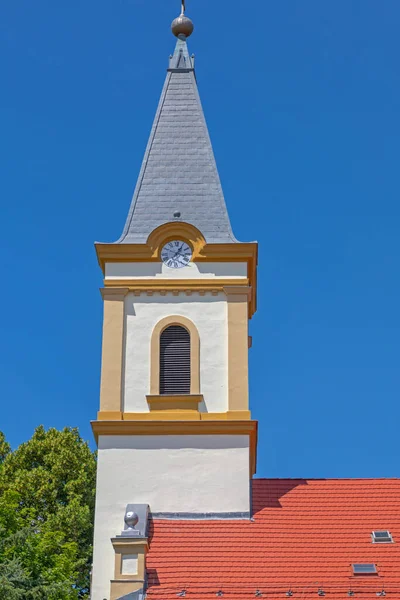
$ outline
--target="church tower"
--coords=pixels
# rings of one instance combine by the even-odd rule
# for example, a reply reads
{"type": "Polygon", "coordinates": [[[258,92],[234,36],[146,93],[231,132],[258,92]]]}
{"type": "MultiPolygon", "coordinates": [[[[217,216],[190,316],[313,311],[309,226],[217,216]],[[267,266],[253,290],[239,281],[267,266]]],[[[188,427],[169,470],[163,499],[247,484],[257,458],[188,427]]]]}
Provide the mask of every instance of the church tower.
{"type": "Polygon", "coordinates": [[[100,409],[92,425],[98,446],[98,465],[92,586],[92,600],[113,600],[139,597],[146,584],[147,527],[149,519],[250,518],[250,482],[256,467],[257,422],[251,420],[248,396],[248,322],[256,310],[257,243],[239,243],[233,235],[197,87],[193,57],[188,53],[187,40],[193,30],[193,23],[182,13],[171,25],[177,40],[175,50],[169,61],[166,78],[123,233],[115,243],[96,243],[97,256],[105,277],[102,292],[104,308],[100,409]]]}

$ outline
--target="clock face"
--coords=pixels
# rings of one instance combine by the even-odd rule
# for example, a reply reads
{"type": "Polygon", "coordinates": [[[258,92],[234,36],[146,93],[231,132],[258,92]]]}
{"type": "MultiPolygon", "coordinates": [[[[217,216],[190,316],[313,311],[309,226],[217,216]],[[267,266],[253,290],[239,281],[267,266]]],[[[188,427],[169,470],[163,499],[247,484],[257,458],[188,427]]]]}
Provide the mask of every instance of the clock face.
{"type": "Polygon", "coordinates": [[[170,268],[180,268],[184,267],[188,265],[191,259],[192,255],[192,251],[188,244],[185,242],[177,240],[172,240],[174,241],[167,242],[162,249],[161,253],[161,257],[164,264],[170,268]]]}

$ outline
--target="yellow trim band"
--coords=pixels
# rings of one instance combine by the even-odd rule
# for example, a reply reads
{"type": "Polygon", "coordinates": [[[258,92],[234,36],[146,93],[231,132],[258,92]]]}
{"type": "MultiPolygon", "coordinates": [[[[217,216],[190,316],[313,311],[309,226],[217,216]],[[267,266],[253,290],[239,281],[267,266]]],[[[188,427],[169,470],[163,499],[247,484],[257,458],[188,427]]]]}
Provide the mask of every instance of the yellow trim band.
{"type": "Polygon", "coordinates": [[[210,421],[234,421],[251,420],[251,411],[229,411],[221,413],[206,413],[195,411],[195,417],[192,416],[191,411],[183,410],[172,413],[165,411],[153,411],[137,413],[129,412],[119,412],[101,411],[97,413],[97,421],[149,421],[170,420],[174,421],[178,420],[183,421],[187,420],[210,421]]]}
{"type": "Polygon", "coordinates": [[[187,279],[183,278],[179,279],[165,278],[159,278],[156,279],[152,278],[142,279],[138,278],[114,279],[104,279],[104,283],[105,289],[119,288],[124,287],[131,291],[139,290],[144,291],[171,291],[175,290],[184,291],[188,290],[193,291],[205,290],[210,291],[214,290],[223,291],[226,286],[241,286],[246,287],[250,284],[248,278],[209,278],[187,279]]]}

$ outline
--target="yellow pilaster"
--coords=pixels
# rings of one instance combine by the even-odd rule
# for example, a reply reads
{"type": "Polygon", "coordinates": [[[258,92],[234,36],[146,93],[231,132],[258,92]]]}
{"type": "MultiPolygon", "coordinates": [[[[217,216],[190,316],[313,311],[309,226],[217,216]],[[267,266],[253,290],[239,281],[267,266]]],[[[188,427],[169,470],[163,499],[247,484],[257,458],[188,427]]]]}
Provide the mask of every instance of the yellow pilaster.
{"type": "Polygon", "coordinates": [[[100,400],[100,411],[107,414],[109,419],[122,419],[122,377],[123,355],[124,329],[124,299],[129,289],[122,288],[101,289],[104,302],[103,336],[102,347],[102,360],[101,377],[100,400]]]}
{"type": "Polygon", "coordinates": [[[250,287],[237,285],[223,287],[227,297],[228,315],[228,378],[229,400],[229,411],[248,411],[249,402],[248,397],[249,393],[248,388],[248,300],[250,293],[250,287]]]}

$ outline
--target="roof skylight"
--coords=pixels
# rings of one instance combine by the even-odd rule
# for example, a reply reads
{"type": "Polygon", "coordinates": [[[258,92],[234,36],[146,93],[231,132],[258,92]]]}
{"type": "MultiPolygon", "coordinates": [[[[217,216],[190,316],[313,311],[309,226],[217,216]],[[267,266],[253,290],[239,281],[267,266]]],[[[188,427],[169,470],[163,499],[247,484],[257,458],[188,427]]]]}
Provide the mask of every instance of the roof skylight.
{"type": "Polygon", "coordinates": [[[375,543],[389,543],[393,542],[393,540],[392,536],[388,530],[377,530],[372,532],[372,541],[375,543]]]}
{"type": "Polygon", "coordinates": [[[377,573],[376,565],[372,563],[355,563],[357,564],[352,564],[353,572],[355,574],[373,574],[377,573]]]}

